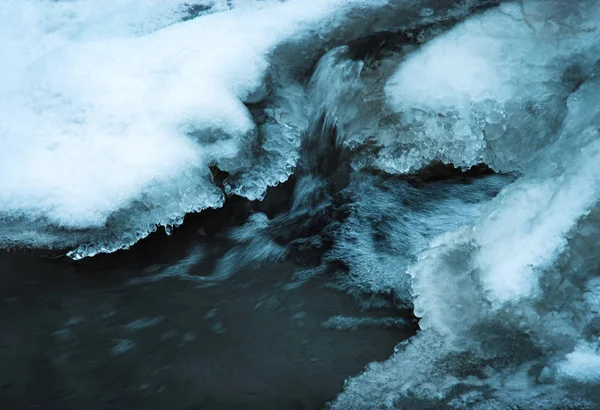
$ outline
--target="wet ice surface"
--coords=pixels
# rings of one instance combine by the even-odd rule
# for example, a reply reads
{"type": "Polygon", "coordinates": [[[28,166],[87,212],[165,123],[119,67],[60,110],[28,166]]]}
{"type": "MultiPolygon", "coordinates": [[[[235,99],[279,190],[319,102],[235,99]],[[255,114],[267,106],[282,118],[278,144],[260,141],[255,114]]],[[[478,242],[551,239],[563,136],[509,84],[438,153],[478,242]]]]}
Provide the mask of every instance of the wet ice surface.
{"type": "MultiPolygon", "coordinates": [[[[22,325],[12,346],[24,346],[24,368],[10,349],[4,351],[15,375],[33,375],[42,368],[40,379],[91,390],[78,374],[96,363],[72,358],[102,342],[109,383],[153,374],[151,369],[138,374],[125,361],[143,354],[141,369],[170,350],[158,347],[145,354],[158,340],[185,348],[202,342],[247,348],[248,380],[261,380],[276,358],[306,339],[324,341],[329,350],[317,358],[298,347],[296,363],[331,363],[324,368],[337,369],[355,362],[338,360],[342,352],[357,358],[361,337],[333,340],[331,334],[357,335],[374,328],[368,346],[384,343],[404,325],[401,309],[413,309],[421,332],[396,348],[388,360],[371,363],[362,374],[356,368],[331,406],[341,410],[416,408],[536,409],[599,408],[600,290],[598,247],[600,243],[600,5],[597,1],[523,0],[517,2],[486,0],[348,0],[228,1],[179,3],[120,1],[91,9],[89,0],[58,2],[24,0],[0,9],[0,44],[3,74],[0,78],[0,124],[0,248],[38,248],[79,259],[126,248],[159,229],[174,230],[184,242],[155,235],[132,252],[71,264],[62,259],[44,261],[19,253],[6,258],[6,321],[22,325]],[[189,213],[223,205],[235,223],[225,222],[213,212],[190,217],[189,213]],[[326,284],[354,298],[336,309],[328,302],[344,297],[321,285],[326,284]],[[30,325],[52,323],[44,332],[27,334],[30,325]],[[67,316],[50,320],[46,303],[67,316]],[[29,295],[35,303],[20,303],[14,294],[29,295]],[[312,323],[322,336],[306,338],[312,323]],[[274,328],[275,349],[264,340],[274,328]],[[33,352],[42,339],[52,346],[33,352]],[[38,356],[52,364],[36,366],[38,356]]],[[[145,380],[113,387],[140,395],[168,391],[145,380]]],[[[212,371],[210,362],[193,370],[174,368],[172,389],[182,389],[180,375],[212,371]]],[[[261,409],[238,390],[226,398],[261,409]]],[[[272,396],[281,382],[282,375],[260,385],[272,396]]],[[[60,388],[39,382],[35,390],[50,397],[60,388]]],[[[236,382],[235,365],[213,366],[236,382]]],[[[109,400],[100,393],[93,403],[109,400]]]]}
{"type": "Polygon", "coordinates": [[[487,0],[464,3],[453,0],[422,0],[409,4],[401,0],[323,0],[157,1],[120,0],[116,2],[22,0],[0,8],[0,31],[2,74],[0,81],[0,111],[9,121],[0,121],[0,152],[11,152],[0,163],[0,222],[5,227],[0,233],[0,247],[69,248],[74,259],[127,248],[160,227],[180,225],[185,214],[223,205],[224,194],[235,194],[251,199],[262,198],[267,187],[283,182],[291,175],[298,160],[301,135],[307,125],[308,103],[303,85],[315,61],[327,49],[387,28],[461,18],[474,6],[487,0]],[[208,168],[215,165],[230,174],[222,188],[214,185],[208,168]],[[420,16],[419,8],[434,5],[439,9],[435,16],[420,16]]]}
{"type": "MultiPolygon", "coordinates": [[[[326,280],[317,280],[289,289],[284,286],[294,270],[290,263],[266,264],[236,271],[230,278],[212,286],[184,279],[211,273],[211,260],[200,260],[195,254],[201,251],[197,243],[190,243],[188,232],[186,238],[156,236],[134,248],[130,254],[119,254],[76,263],[66,258],[50,259],[34,253],[0,253],[0,291],[2,307],[0,311],[0,400],[5,408],[76,409],[133,408],[156,409],[318,409],[338,394],[346,377],[360,372],[370,361],[387,359],[396,343],[414,333],[414,326],[404,327],[399,311],[361,311],[350,297],[341,292],[326,287],[326,280]],[[385,316],[386,323],[341,330],[330,329],[324,322],[337,315],[377,320],[385,316]],[[390,323],[390,317],[397,317],[398,323],[390,323]]],[[[214,238],[213,248],[220,246],[214,238]]]]}

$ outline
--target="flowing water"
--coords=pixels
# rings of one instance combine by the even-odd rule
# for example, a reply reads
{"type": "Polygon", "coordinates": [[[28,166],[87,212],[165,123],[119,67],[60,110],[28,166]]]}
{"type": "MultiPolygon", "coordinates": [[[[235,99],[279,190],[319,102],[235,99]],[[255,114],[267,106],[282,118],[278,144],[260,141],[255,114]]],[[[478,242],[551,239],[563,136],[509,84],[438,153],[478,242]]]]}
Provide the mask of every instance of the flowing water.
{"type": "Polygon", "coordinates": [[[0,399],[11,408],[141,408],[373,409],[462,408],[591,409],[600,407],[600,272],[596,249],[600,243],[600,5],[597,1],[529,0],[204,0],[174,1],[20,0],[0,6],[0,235],[2,283],[0,399]]]}

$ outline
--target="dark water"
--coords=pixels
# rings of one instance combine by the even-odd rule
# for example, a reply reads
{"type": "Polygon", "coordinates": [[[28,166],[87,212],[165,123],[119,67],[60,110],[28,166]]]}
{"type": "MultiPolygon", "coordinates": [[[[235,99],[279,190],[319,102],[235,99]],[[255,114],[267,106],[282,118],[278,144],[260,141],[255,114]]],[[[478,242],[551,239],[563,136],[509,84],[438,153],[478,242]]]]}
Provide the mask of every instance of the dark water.
{"type": "Polygon", "coordinates": [[[413,328],[362,327],[354,331],[326,329],[321,324],[332,316],[399,316],[402,312],[362,312],[352,298],[329,287],[327,277],[318,277],[298,287],[287,286],[296,267],[290,262],[264,264],[242,268],[225,281],[209,284],[197,278],[211,273],[214,255],[200,260],[196,256],[208,248],[227,247],[217,232],[239,221],[223,220],[222,211],[211,211],[195,222],[188,222],[171,237],[158,233],[127,252],[75,262],[63,257],[51,258],[35,253],[0,251],[0,403],[6,409],[320,409],[340,392],[345,378],[360,373],[366,364],[389,357],[395,345],[415,332],[413,328]]]}

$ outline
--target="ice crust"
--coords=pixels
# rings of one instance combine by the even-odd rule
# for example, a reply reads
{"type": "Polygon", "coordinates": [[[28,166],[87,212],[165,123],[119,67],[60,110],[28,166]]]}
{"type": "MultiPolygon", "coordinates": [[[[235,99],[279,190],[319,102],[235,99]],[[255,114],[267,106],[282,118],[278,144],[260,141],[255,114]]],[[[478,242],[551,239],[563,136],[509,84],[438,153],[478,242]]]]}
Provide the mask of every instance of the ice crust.
{"type": "Polygon", "coordinates": [[[464,165],[482,160],[499,169],[519,169],[521,177],[501,191],[498,196],[479,209],[479,215],[461,227],[435,237],[406,270],[411,277],[414,312],[420,319],[421,333],[399,347],[388,361],[370,365],[361,376],[348,380],[344,391],[331,407],[337,409],[396,408],[529,408],[533,409],[596,408],[599,402],[597,362],[600,345],[598,322],[598,258],[595,249],[599,242],[600,156],[600,70],[598,46],[600,11],[596,2],[580,2],[575,6],[556,1],[526,1],[502,6],[469,19],[405,58],[387,86],[388,102],[406,118],[406,129],[432,141],[434,152],[442,152],[441,135],[450,142],[458,138],[454,125],[459,121],[467,121],[473,154],[463,150],[448,151],[447,161],[464,165]],[[507,131],[492,140],[477,136],[490,122],[474,125],[490,100],[497,109],[498,119],[507,131]],[[583,79],[569,86],[574,63],[583,79]],[[520,116],[531,103],[541,115],[520,116]],[[509,115],[505,108],[517,103],[516,114],[509,115]],[[507,132],[513,127],[521,136],[507,132]],[[543,112],[553,115],[552,122],[543,112]]]}
{"type": "MultiPolygon", "coordinates": [[[[387,82],[385,92],[389,103],[400,119],[396,127],[402,129],[402,143],[410,142],[418,147],[416,154],[427,159],[435,159],[467,168],[482,161],[498,171],[523,170],[541,147],[551,144],[558,133],[567,111],[566,99],[589,74],[597,58],[600,42],[594,19],[585,13],[594,3],[582,2],[572,11],[569,6],[555,2],[546,4],[528,1],[519,3],[505,2],[497,8],[472,17],[457,27],[425,44],[420,50],[407,56],[387,82]]],[[[381,167],[402,169],[419,167],[419,158],[412,153],[403,153],[397,157],[391,156],[380,160],[381,167]]]]}
{"type": "Polygon", "coordinates": [[[523,172],[539,149],[552,143],[567,113],[566,99],[591,72],[599,50],[599,36],[592,17],[577,14],[595,5],[588,2],[579,2],[573,11],[564,3],[504,2],[498,7],[473,16],[445,33],[441,26],[428,26],[416,32],[408,31],[403,42],[393,38],[397,45],[382,48],[375,57],[357,58],[351,46],[344,46],[329,52],[318,64],[309,87],[316,114],[323,116],[325,125],[336,129],[338,145],[353,153],[352,163],[355,169],[374,168],[393,174],[407,174],[438,161],[466,169],[481,162],[500,172],[523,172]]]}
{"type": "Polygon", "coordinates": [[[73,249],[68,255],[77,258],[126,248],[162,225],[168,230],[182,222],[184,214],[222,205],[226,195],[242,195],[251,200],[263,198],[266,188],[284,182],[295,169],[310,107],[303,82],[317,57],[329,48],[378,31],[422,25],[467,15],[470,7],[456,0],[419,0],[409,4],[399,0],[286,0],[145,1],[119,0],[109,2],[28,0],[8,3],[0,12],[0,39],[2,74],[0,82],[0,151],[5,154],[0,165],[0,220],[5,228],[0,235],[0,246],[73,249]],[[209,166],[215,166],[229,175],[220,188],[213,181],[209,166]],[[435,4],[436,13],[419,12],[435,4]]]}
{"type": "MultiPolygon", "coordinates": [[[[422,331],[399,346],[389,360],[369,365],[364,373],[347,381],[344,392],[330,405],[335,409],[461,408],[594,409],[600,402],[600,285],[598,249],[600,245],[600,5],[596,1],[526,0],[509,3],[469,16],[469,6],[490,2],[326,0],[174,2],[121,0],[110,2],[21,0],[1,9],[0,41],[0,246],[74,249],[69,255],[78,258],[128,247],[157,228],[179,225],[186,213],[221,206],[228,194],[262,200],[266,188],[285,181],[302,161],[289,212],[272,217],[257,212],[244,225],[228,232],[233,244],[217,264],[213,275],[196,281],[222,281],[245,264],[284,260],[303,250],[330,246],[323,263],[343,262],[347,270],[337,284],[358,297],[391,295],[396,305],[413,306],[422,331]],[[438,162],[466,169],[482,162],[495,170],[512,174],[414,186],[404,177],[438,162]],[[384,32],[387,37],[365,54],[355,40],[363,35],[384,32]],[[211,165],[228,174],[221,187],[212,179],[211,165]],[[340,197],[344,198],[344,210],[334,209],[340,197]]],[[[327,269],[321,266],[298,273],[294,286],[327,269]]]]}
{"type": "Polygon", "coordinates": [[[291,84],[273,95],[274,104],[266,113],[265,123],[257,127],[246,105],[262,100],[268,92],[269,56],[279,44],[295,42],[313,32],[324,33],[350,9],[386,3],[375,1],[291,1],[143,2],[125,0],[99,3],[85,0],[62,2],[26,0],[9,4],[0,11],[1,28],[2,78],[0,85],[0,151],[4,153],[0,168],[0,218],[5,228],[0,236],[0,247],[22,246],[64,248],[79,246],[70,255],[77,258],[127,247],[162,225],[167,227],[179,224],[186,213],[223,205],[224,194],[212,183],[208,165],[216,165],[233,174],[224,191],[254,199],[261,198],[267,186],[286,180],[296,163],[302,119],[294,119],[296,107],[289,107],[290,96],[302,101],[302,92],[291,84]]]}

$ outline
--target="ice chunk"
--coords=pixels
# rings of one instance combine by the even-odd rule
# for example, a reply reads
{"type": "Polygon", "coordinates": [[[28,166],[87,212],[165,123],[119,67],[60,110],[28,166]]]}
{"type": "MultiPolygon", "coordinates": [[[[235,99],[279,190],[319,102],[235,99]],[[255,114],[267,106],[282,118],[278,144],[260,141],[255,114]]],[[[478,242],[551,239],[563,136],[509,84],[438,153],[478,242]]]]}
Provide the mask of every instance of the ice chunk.
{"type": "Polygon", "coordinates": [[[598,348],[587,344],[579,344],[572,353],[566,354],[566,360],[558,365],[558,370],[564,375],[585,383],[600,383],[600,352],[598,348]]]}
{"type": "MultiPolygon", "coordinates": [[[[395,101],[408,109],[414,103],[431,118],[450,105],[460,119],[468,118],[480,109],[494,123],[513,127],[514,114],[496,116],[497,106],[512,114],[526,101],[543,106],[553,91],[564,87],[563,113],[554,124],[534,114],[518,125],[528,131],[547,130],[547,134],[527,134],[539,139],[532,150],[503,135],[495,140],[494,148],[519,159],[523,175],[482,208],[472,223],[434,238],[408,270],[411,276],[415,315],[419,316],[422,330],[413,340],[400,346],[394,356],[384,363],[371,365],[364,374],[350,381],[332,408],[348,409],[378,406],[384,408],[438,407],[461,408],[595,408],[600,399],[598,392],[598,283],[597,278],[600,206],[600,116],[598,112],[600,89],[600,68],[596,40],[599,11],[596,2],[583,2],[571,8],[558,1],[527,1],[507,6],[477,17],[436,40],[415,57],[421,61],[444,40],[454,48],[492,34],[497,38],[509,33],[515,47],[505,49],[509,76],[500,78],[502,90],[482,87],[475,78],[473,88],[464,89],[460,76],[440,75],[454,85],[444,90],[442,101],[420,97],[417,85],[406,83],[405,99],[395,101]],[[543,33],[548,44],[537,43],[536,37],[523,37],[504,26],[481,26],[488,18],[525,22],[529,33],[543,33]],[[583,80],[569,86],[570,56],[582,64],[583,80]],[[536,44],[519,64],[513,60],[531,40],[536,44]],[[462,40],[451,45],[455,31],[464,33],[462,40]],[[565,37],[554,38],[555,33],[566,33],[565,37]]],[[[419,130],[427,137],[432,129],[419,130]]],[[[503,72],[502,65],[490,75],[503,72]]],[[[493,46],[488,55],[495,56],[493,46]]]]}
{"type": "Polygon", "coordinates": [[[504,3],[499,7],[474,17],[431,41],[402,61],[387,83],[386,92],[390,106],[399,116],[396,141],[388,144],[391,158],[385,163],[400,163],[399,170],[420,166],[419,157],[427,161],[432,157],[464,168],[483,161],[497,170],[523,170],[539,148],[551,144],[557,136],[567,109],[565,102],[567,97],[590,72],[599,52],[600,37],[593,18],[598,12],[593,2],[582,2],[575,11],[569,11],[556,2],[545,5],[534,0],[521,3],[504,3]],[[417,154],[405,149],[394,154],[391,147],[414,140],[419,142],[417,154]],[[571,76],[575,81],[564,81],[571,76]],[[582,11],[587,7],[589,15],[582,11]]]}
{"type": "Polygon", "coordinates": [[[256,102],[264,93],[270,53],[280,44],[299,40],[303,35],[328,31],[331,23],[355,7],[370,8],[384,3],[376,1],[299,1],[171,2],[149,1],[141,5],[130,0],[102,3],[81,0],[73,2],[12,2],[0,11],[1,29],[2,79],[0,83],[0,152],[4,153],[0,166],[0,218],[6,227],[0,238],[0,246],[71,247],[82,244],[72,256],[79,257],[126,247],[155,230],[157,225],[178,225],[186,213],[222,205],[223,194],[212,184],[208,166],[237,158],[234,171],[245,170],[245,163],[255,175],[229,192],[259,198],[267,187],[286,179],[296,162],[299,131],[288,121],[291,136],[278,140],[286,126],[270,123],[262,131],[266,141],[260,148],[266,153],[256,166],[246,158],[258,132],[244,102],[256,102]]]}

